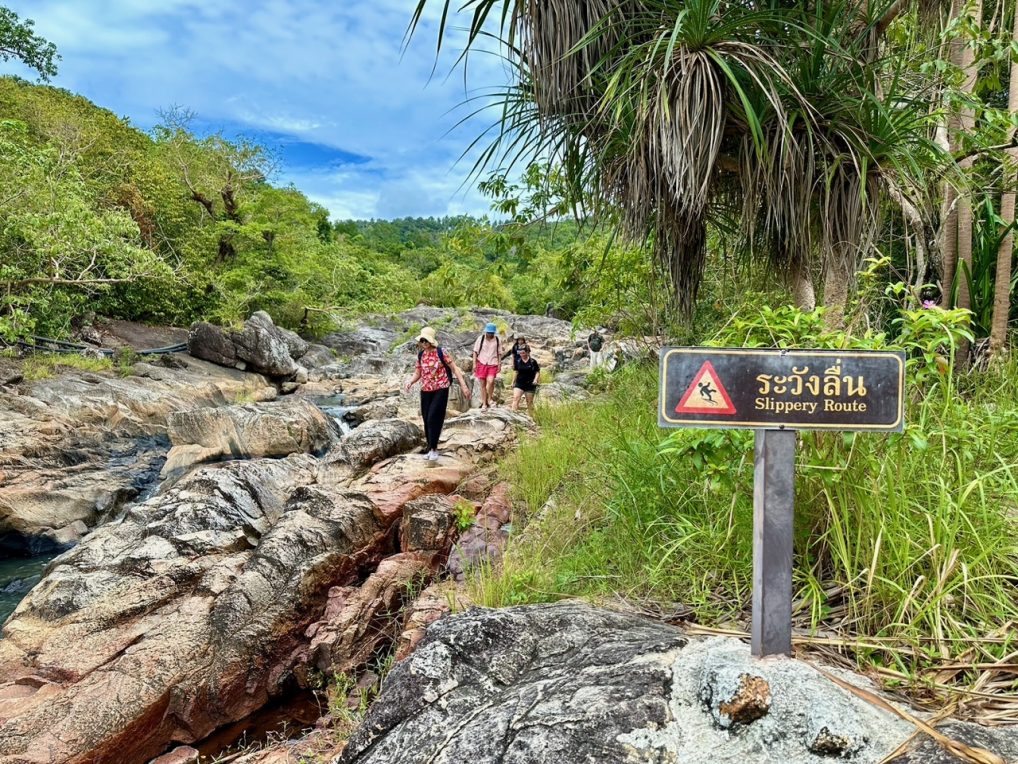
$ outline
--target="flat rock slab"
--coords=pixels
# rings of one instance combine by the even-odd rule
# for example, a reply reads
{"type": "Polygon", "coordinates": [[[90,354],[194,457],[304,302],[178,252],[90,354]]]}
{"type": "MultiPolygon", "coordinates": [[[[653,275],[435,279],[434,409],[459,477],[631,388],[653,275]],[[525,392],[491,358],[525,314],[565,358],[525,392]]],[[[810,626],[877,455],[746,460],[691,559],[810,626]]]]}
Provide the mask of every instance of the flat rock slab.
{"type": "Polygon", "coordinates": [[[319,454],[328,447],[332,438],[332,428],[325,414],[310,402],[300,399],[288,399],[274,402],[201,408],[172,413],[168,419],[168,431],[172,446],[162,471],[163,477],[197,463],[226,458],[250,458],[279,457],[297,453],[319,454]]]}
{"type": "MultiPolygon", "coordinates": [[[[911,725],[839,688],[805,662],[786,659],[752,660],[747,645],[729,638],[691,640],[674,627],[633,615],[597,609],[583,603],[571,602],[496,610],[474,609],[432,623],[416,651],[391,671],[378,698],[338,761],[342,764],[439,764],[501,762],[508,764],[608,762],[674,762],[820,764],[840,755],[860,763],[875,764],[910,736],[911,725]],[[845,753],[833,754],[824,747],[829,739],[847,740],[845,753]],[[820,739],[821,752],[810,750],[820,739]]],[[[851,681],[868,684],[854,674],[851,681]]]]}

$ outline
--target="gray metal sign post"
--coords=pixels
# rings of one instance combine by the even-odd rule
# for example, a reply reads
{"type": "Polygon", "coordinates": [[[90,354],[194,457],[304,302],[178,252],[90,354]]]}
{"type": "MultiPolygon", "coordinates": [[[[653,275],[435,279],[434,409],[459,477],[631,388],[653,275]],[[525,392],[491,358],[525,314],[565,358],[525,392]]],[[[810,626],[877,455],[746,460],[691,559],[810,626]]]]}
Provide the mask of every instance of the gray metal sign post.
{"type": "Polygon", "coordinates": [[[791,654],[791,625],[795,450],[797,438],[795,430],[760,430],[755,434],[753,560],[751,651],[757,657],[776,654],[791,654]]]}
{"type": "Polygon", "coordinates": [[[902,432],[903,424],[904,353],[898,352],[716,348],[662,348],[658,414],[660,427],[755,428],[752,627],[750,635],[753,656],[791,654],[791,625],[796,429],[902,432]]]}

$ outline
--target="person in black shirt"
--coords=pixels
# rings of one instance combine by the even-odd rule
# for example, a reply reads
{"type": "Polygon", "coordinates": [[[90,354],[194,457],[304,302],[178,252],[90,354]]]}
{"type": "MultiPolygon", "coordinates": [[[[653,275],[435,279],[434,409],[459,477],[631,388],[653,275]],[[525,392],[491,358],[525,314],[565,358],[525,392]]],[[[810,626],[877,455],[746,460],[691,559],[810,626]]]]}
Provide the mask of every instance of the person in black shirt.
{"type": "Polygon", "coordinates": [[[525,345],[519,348],[519,358],[513,385],[513,394],[512,411],[518,411],[521,399],[525,394],[528,413],[533,414],[534,397],[540,377],[540,367],[537,361],[530,356],[530,348],[525,345]]]}
{"type": "Polygon", "coordinates": [[[525,336],[521,334],[514,335],[515,342],[506,353],[501,356],[503,361],[511,355],[512,357],[512,368],[514,372],[517,369],[519,361],[519,352],[520,348],[526,345],[526,341],[525,336]]]}

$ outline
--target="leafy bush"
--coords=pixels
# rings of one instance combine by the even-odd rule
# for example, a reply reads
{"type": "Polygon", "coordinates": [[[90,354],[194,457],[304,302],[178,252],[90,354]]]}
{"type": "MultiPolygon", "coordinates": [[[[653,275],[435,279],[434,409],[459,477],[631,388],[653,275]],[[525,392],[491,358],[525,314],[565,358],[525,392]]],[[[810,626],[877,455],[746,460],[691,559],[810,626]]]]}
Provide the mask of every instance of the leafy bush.
{"type": "MultiPolygon", "coordinates": [[[[906,430],[902,434],[800,433],[797,462],[795,566],[796,620],[802,625],[909,643],[917,659],[930,649],[945,658],[1018,617],[1018,411],[1018,362],[969,376],[959,392],[938,355],[967,330],[967,315],[937,310],[901,312],[897,345],[908,352],[906,430]]],[[[628,366],[610,376],[600,399],[540,411],[542,437],[528,442],[504,463],[526,526],[509,547],[502,570],[482,572],[472,583],[483,604],[495,605],[572,596],[626,596],[693,605],[700,623],[745,618],[750,600],[753,460],[752,435],[748,431],[676,430],[665,436],[656,422],[657,368],[628,366]]],[[[745,310],[715,339],[715,343],[877,348],[890,345],[882,333],[859,339],[827,331],[818,320],[789,308],[745,310]]]]}

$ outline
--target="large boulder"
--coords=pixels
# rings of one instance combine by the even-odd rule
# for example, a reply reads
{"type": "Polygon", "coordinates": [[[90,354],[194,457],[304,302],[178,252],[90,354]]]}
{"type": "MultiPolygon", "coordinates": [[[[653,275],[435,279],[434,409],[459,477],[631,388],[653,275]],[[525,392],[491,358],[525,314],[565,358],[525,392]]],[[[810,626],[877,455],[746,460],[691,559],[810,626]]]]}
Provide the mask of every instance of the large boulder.
{"type": "Polygon", "coordinates": [[[362,563],[391,542],[372,504],[362,494],[332,491],[327,495],[312,485],[317,473],[313,458],[303,455],[286,459],[238,462],[202,467],[160,495],[129,510],[121,523],[103,526],[59,559],[6,623],[0,646],[0,761],[4,764],[70,763],[123,764],[148,761],[173,741],[199,741],[218,726],[244,718],[283,690],[300,653],[304,632],[323,607],[330,586],[355,584],[362,563]]]}
{"type": "Polygon", "coordinates": [[[353,472],[361,472],[372,465],[389,457],[415,449],[423,444],[423,429],[415,423],[399,419],[384,419],[367,422],[346,435],[329,454],[325,462],[328,469],[337,464],[348,465],[353,472]]]}
{"type": "Polygon", "coordinates": [[[911,735],[911,725],[841,689],[806,663],[786,659],[752,660],[746,645],[726,637],[692,641],[674,627],[633,615],[600,610],[580,602],[496,610],[474,609],[435,621],[414,652],[390,672],[379,696],[338,761],[342,764],[452,764],[456,762],[503,762],[507,764],[633,762],[732,762],[779,761],[785,764],[819,764],[830,760],[831,750],[813,750],[817,736],[847,741],[853,761],[875,764],[911,735]],[[767,696],[734,728],[718,723],[741,697],[745,692],[747,707],[767,696]]]}
{"type": "Polygon", "coordinates": [[[188,339],[188,351],[191,355],[220,365],[258,372],[276,378],[288,379],[296,376],[301,369],[296,360],[308,351],[310,345],[292,332],[275,325],[269,315],[263,311],[258,311],[251,316],[239,330],[228,330],[203,322],[193,324],[188,339]]]}
{"type": "Polygon", "coordinates": [[[168,421],[168,431],[172,446],[162,472],[164,476],[197,463],[229,458],[281,457],[296,453],[318,454],[327,448],[332,439],[332,427],[327,417],[318,407],[303,399],[286,399],[277,402],[196,409],[171,414],[168,421]]]}

